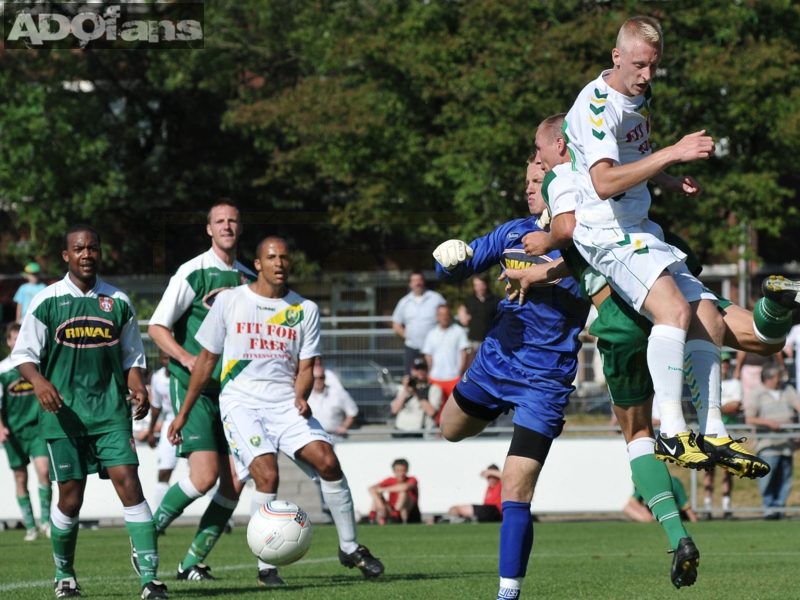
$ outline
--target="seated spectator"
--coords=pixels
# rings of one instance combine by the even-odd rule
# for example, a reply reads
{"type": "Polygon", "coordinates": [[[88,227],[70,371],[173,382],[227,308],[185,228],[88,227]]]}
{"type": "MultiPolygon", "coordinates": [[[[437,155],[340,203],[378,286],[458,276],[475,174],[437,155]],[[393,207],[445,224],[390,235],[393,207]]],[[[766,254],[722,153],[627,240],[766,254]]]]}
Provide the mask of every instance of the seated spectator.
{"type": "MultiPolygon", "coordinates": [[[[391,413],[396,415],[395,428],[404,431],[431,429],[435,428],[435,418],[442,402],[442,391],[440,387],[428,381],[428,364],[423,358],[418,358],[413,361],[410,376],[404,376],[398,393],[391,405],[391,413]]],[[[394,433],[392,437],[422,437],[423,433],[394,433]]]]}
{"type": "Polygon", "coordinates": [[[314,384],[312,391],[308,399],[308,403],[311,408],[313,416],[319,421],[325,431],[329,433],[334,441],[340,440],[346,437],[349,429],[354,423],[359,410],[356,404],[348,392],[340,385],[335,387],[326,385],[327,373],[318,361],[313,368],[314,384]]]}
{"type": "Polygon", "coordinates": [[[496,465],[492,464],[481,473],[481,477],[486,478],[488,483],[483,504],[479,505],[467,504],[454,506],[449,509],[449,523],[459,523],[469,519],[479,522],[497,522],[502,521],[502,486],[501,481],[502,473],[496,465]]]}
{"type": "MultiPolygon", "coordinates": [[[[763,366],[761,373],[762,385],[753,390],[745,411],[747,424],[765,427],[774,432],[780,432],[784,426],[796,422],[797,414],[800,410],[800,397],[791,385],[782,386],[782,369],[777,363],[769,362],[763,366]]],[[[756,448],[759,457],[767,462],[770,467],[769,473],[758,480],[759,490],[762,496],[762,503],[765,519],[779,519],[783,516],[780,508],[784,507],[791,491],[793,480],[793,454],[795,446],[795,438],[770,438],[759,436],[756,448]]]]}
{"type": "Polygon", "coordinates": [[[421,523],[421,515],[418,504],[419,493],[417,480],[413,477],[408,477],[408,462],[404,459],[396,459],[392,465],[394,475],[369,488],[369,492],[373,499],[372,508],[368,518],[368,523],[421,523]]]}
{"type": "MultiPolygon", "coordinates": [[[[629,499],[628,503],[623,509],[623,513],[633,521],[640,522],[654,522],[655,518],[647,506],[638,490],[634,489],[633,496],[629,499]]],[[[693,522],[697,522],[697,517],[692,508],[682,483],[675,477],[671,476],[673,492],[676,503],[679,507],[681,519],[693,522]]]]}

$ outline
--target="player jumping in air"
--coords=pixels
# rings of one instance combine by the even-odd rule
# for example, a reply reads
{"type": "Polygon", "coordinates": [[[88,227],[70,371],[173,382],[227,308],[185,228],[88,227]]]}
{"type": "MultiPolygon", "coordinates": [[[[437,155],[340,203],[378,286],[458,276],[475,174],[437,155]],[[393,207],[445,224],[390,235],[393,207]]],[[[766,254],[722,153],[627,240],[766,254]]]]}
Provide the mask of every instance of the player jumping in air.
{"type": "Polygon", "coordinates": [[[720,456],[749,463],[750,475],[762,476],[768,472],[767,464],[731,440],[723,423],[720,408],[720,350],[726,327],[716,305],[718,299],[687,270],[685,253],[666,243],[661,228],[647,218],[651,199],[646,182],[651,181],[666,190],[697,198],[703,189],[692,177],[671,177],[663,169],[675,164],[710,158],[714,149],[713,140],[702,131],[686,136],[676,144],[653,153],[650,147],[650,84],[662,55],[663,39],[657,22],[647,17],[635,17],[622,24],[612,55],[614,66],[585,87],[566,116],[565,135],[580,188],[580,201],[577,206],[574,244],[581,254],[637,312],[653,318],[646,357],[661,416],[661,431],[656,441],[656,456],[692,468],[708,468],[720,456]],[[680,404],[685,370],[691,372],[690,386],[700,425],[700,446],[686,424],[680,404]]]}

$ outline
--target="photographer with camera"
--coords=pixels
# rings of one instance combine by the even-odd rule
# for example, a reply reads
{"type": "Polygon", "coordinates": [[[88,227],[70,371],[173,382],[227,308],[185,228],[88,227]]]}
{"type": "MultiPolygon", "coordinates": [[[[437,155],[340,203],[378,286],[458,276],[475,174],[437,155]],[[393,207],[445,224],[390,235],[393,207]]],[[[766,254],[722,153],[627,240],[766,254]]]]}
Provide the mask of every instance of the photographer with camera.
{"type": "MultiPolygon", "coordinates": [[[[442,390],[438,385],[430,383],[428,379],[428,366],[426,361],[420,357],[413,361],[410,375],[404,376],[402,383],[397,395],[391,405],[391,411],[396,417],[395,428],[402,431],[412,431],[426,429],[433,429],[435,425],[435,417],[442,403],[442,390]]],[[[423,437],[423,433],[394,433],[392,437],[423,437]]]]}

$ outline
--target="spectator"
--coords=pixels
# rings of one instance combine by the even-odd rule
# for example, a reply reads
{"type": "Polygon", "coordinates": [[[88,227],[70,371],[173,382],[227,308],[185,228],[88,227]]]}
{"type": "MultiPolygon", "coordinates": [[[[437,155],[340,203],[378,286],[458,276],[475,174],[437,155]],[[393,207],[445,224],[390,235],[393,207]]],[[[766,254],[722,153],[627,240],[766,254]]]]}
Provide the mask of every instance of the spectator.
{"type": "Polygon", "coordinates": [[[489,290],[488,277],[484,274],[472,277],[473,294],[466,297],[457,310],[459,323],[467,329],[470,347],[468,351],[467,363],[466,368],[472,362],[480,345],[484,340],[487,334],[491,329],[498,310],[499,298],[489,290]]]}
{"type": "Polygon", "coordinates": [[[742,402],[745,409],[747,408],[751,394],[756,388],[760,387],[761,381],[760,376],[762,367],[768,363],[777,360],[781,367],[783,366],[783,358],[780,352],[772,356],[763,356],[755,353],[738,350],[736,357],[737,363],[733,375],[734,378],[740,380],[742,385],[742,402]]]}
{"type": "MultiPolygon", "coordinates": [[[[642,496],[636,488],[628,503],[623,509],[623,513],[634,522],[654,522],[655,518],[648,508],[642,496]]],[[[679,508],[681,519],[696,522],[698,519],[691,506],[682,483],[675,477],[671,475],[672,488],[676,503],[679,508]]]]}
{"type": "Polygon", "coordinates": [[[326,383],[326,372],[318,361],[313,368],[314,383],[312,391],[308,399],[308,403],[312,410],[313,415],[321,424],[324,430],[329,433],[334,441],[340,440],[346,437],[349,429],[354,423],[359,410],[356,404],[348,392],[340,385],[336,387],[329,387],[326,383]]]}
{"type": "Polygon", "coordinates": [[[449,509],[449,523],[458,523],[468,520],[474,520],[478,522],[502,522],[502,488],[501,481],[502,473],[496,465],[492,464],[481,473],[481,477],[486,478],[488,483],[483,504],[479,505],[466,504],[454,506],[449,509]]]}
{"type": "MultiPolygon", "coordinates": [[[[796,421],[797,412],[800,408],[800,399],[795,389],[788,385],[781,390],[781,380],[782,370],[777,364],[769,363],[763,367],[761,374],[762,386],[753,391],[751,398],[745,409],[746,423],[766,427],[775,432],[779,431],[786,425],[796,421]]],[[[792,488],[794,439],[770,439],[762,437],[758,440],[756,448],[759,457],[769,464],[771,471],[759,480],[765,519],[781,519],[782,513],[776,509],[784,506],[792,488]]]]}
{"type": "Polygon", "coordinates": [[[399,301],[392,316],[393,328],[398,335],[405,340],[404,373],[409,374],[414,359],[421,356],[421,351],[426,335],[436,324],[436,308],[447,302],[439,293],[426,289],[423,273],[415,270],[411,275],[409,282],[410,292],[399,301]]]}
{"type": "Polygon", "coordinates": [[[168,427],[174,419],[173,407],[170,398],[169,370],[170,357],[161,350],[159,356],[161,368],[152,374],[150,385],[151,413],[148,427],[147,442],[151,448],[157,448],[158,458],[158,470],[157,481],[154,492],[154,507],[158,507],[169,489],[169,483],[172,473],[177,465],[178,458],[175,449],[170,442],[167,435],[168,427]],[[160,436],[157,440],[155,435],[156,431],[160,431],[160,436]],[[159,423],[159,416],[163,420],[159,423]]]}
{"type": "MultiPolygon", "coordinates": [[[[721,409],[723,423],[728,424],[735,423],[741,407],[742,399],[742,386],[739,380],[730,378],[732,354],[723,351],[721,355],[721,409]]],[[[721,483],[723,519],[731,519],[733,516],[730,510],[731,506],[731,494],[733,486],[733,474],[725,469],[720,469],[722,473],[722,479],[721,483]]],[[[707,511],[702,518],[712,520],[711,512],[714,488],[714,474],[717,469],[713,468],[706,471],[704,477],[704,504],[707,511]]]]}
{"type": "Polygon", "coordinates": [[[408,476],[409,463],[404,459],[396,459],[392,465],[394,475],[369,488],[373,501],[372,508],[368,518],[368,522],[381,524],[390,523],[421,523],[421,515],[418,504],[419,492],[416,478],[408,476]]]}
{"type": "Polygon", "coordinates": [[[436,317],[439,325],[427,333],[422,349],[430,371],[430,381],[442,389],[443,400],[439,410],[439,414],[450,395],[466,369],[467,352],[469,345],[466,332],[462,326],[452,323],[452,317],[449,305],[445,304],[437,308],[436,317]]]}
{"type": "Polygon", "coordinates": [[[14,296],[13,301],[17,303],[16,312],[16,322],[21,322],[23,317],[26,315],[31,302],[36,294],[45,289],[46,285],[40,282],[40,267],[38,263],[34,262],[30,262],[25,267],[22,276],[28,281],[19,287],[14,296]]]}
{"type": "MultiPolygon", "coordinates": [[[[437,385],[430,383],[428,379],[428,364],[423,358],[418,358],[413,361],[410,375],[404,376],[398,393],[391,405],[391,414],[396,415],[395,428],[404,431],[435,428],[435,418],[442,403],[442,389],[437,385]]],[[[399,434],[395,433],[392,437],[422,437],[423,433],[415,433],[399,434]]]]}

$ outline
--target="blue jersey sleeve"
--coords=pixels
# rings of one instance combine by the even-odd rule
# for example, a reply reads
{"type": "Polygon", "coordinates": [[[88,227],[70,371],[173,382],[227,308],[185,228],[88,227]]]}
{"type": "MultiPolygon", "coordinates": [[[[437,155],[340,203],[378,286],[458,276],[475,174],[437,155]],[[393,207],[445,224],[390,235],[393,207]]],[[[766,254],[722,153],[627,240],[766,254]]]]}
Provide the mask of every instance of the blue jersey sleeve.
{"type": "Polygon", "coordinates": [[[512,230],[517,229],[526,219],[520,219],[503,224],[485,236],[473,240],[469,245],[473,252],[473,257],[449,270],[436,262],[437,278],[447,283],[457,283],[465,280],[475,274],[482,273],[497,265],[502,267],[501,263],[505,249],[509,240],[515,239],[519,234],[512,230]]]}

